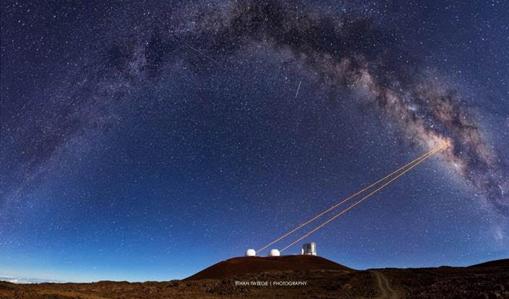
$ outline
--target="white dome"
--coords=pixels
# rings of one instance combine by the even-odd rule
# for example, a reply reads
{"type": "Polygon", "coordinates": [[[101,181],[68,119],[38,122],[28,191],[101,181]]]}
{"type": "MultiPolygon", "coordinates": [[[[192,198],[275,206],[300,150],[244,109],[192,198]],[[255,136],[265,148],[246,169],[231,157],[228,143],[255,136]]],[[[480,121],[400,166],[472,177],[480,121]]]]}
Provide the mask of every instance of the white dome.
{"type": "Polygon", "coordinates": [[[246,256],[256,256],[256,251],[253,249],[247,249],[245,255],[246,256]]]}
{"type": "Polygon", "coordinates": [[[270,254],[269,252],[269,256],[280,256],[280,251],[277,249],[271,249],[270,254]]]}

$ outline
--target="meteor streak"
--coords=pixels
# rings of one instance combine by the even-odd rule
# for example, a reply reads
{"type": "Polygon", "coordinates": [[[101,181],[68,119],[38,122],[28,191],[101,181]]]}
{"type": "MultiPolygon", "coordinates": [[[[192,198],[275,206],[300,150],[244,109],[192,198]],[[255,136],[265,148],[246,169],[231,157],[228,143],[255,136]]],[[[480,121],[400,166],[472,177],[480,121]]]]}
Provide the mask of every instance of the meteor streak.
{"type": "Polygon", "coordinates": [[[298,85],[295,96],[295,100],[297,98],[299,93],[302,81],[303,80],[301,80],[298,85]]]}
{"type": "Polygon", "coordinates": [[[433,155],[445,148],[446,147],[442,146],[435,149],[425,155],[425,157],[417,158],[421,160],[416,161],[412,161],[413,164],[393,178],[386,182],[376,189],[363,197],[359,200],[350,206],[327,220],[312,230],[305,234],[279,251],[281,252],[287,249],[301,241],[320,229],[329,223],[341,216],[361,203],[379,191],[387,186],[394,181],[420,164],[433,155]]]}
{"type": "Polygon", "coordinates": [[[184,46],[192,50],[197,53],[201,56],[212,62],[218,66],[221,67],[223,66],[216,60],[208,55],[186,43],[184,43],[184,46]]]}

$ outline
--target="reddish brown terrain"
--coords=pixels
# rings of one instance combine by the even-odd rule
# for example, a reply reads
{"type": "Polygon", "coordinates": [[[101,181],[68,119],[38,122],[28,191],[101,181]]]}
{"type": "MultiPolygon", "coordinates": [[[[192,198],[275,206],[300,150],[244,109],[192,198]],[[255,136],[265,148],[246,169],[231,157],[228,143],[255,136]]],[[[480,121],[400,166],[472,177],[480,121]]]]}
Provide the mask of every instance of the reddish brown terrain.
{"type": "Polygon", "coordinates": [[[315,270],[335,271],[350,272],[354,270],[341,265],[321,257],[306,255],[288,255],[290,256],[270,257],[236,257],[213,265],[197,273],[186,279],[187,280],[210,279],[221,279],[235,277],[250,274],[279,271],[299,271],[305,269],[310,271],[315,270]]]}
{"type": "Polygon", "coordinates": [[[307,256],[285,256],[281,257],[239,257],[220,262],[180,281],[135,283],[106,281],[85,284],[69,283],[15,284],[0,281],[0,298],[53,298],[57,299],[70,298],[237,298],[509,298],[509,259],[494,261],[468,267],[449,267],[406,269],[373,269],[360,271],[351,269],[321,257],[307,256]]]}

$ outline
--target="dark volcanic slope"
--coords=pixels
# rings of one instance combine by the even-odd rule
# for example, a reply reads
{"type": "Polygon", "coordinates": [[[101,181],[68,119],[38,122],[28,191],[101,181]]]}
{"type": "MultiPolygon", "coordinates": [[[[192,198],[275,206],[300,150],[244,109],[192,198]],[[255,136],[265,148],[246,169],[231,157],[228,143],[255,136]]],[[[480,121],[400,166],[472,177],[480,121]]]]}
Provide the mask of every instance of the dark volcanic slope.
{"type": "Polygon", "coordinates": [[[92,299],[142,299],[149,298],[153,299],[180,298],[184,299],[207,298],[343,298],[417,298],[421,299],[442,298],[509,298],[509,260],[500,260],[467,267],[412,268],[404,269],[391,268],[387,269],[353,270],[320,257],[308,256],[284,256],[282,257],[247,257],[233,258],[214,265],[182,281],[132,283],[126,282],[104,282],[77,284],[70,283],[14,284],[0,281],[0,299],[20,298],[35,299],[69,299],[73,298],[92,299]],[[282,286],[275,284],[268,286],[238,286],[236,280],[245,281],[305,281],[306,285],[292,286],[282,286]]]}
{"type": "Polygon", "coordinates": [[[222,279],[247,274],[252,274],[265,272],[286,271],[326,270],[338,270],[348,272],[356,271],[319,256],[297,255],[288,255],[290,256],[270,257],[237,257],[222,261],[207,268],[185,279],[187,280],[208,279],[222,279]]]}
{"type": "Polygon", "coordinates": [[[509,259],[499,259],[501,260],[496,260],[478,264],[470,266],[471,267],[501,267],[508,268],[509,270],[509,259]]]}

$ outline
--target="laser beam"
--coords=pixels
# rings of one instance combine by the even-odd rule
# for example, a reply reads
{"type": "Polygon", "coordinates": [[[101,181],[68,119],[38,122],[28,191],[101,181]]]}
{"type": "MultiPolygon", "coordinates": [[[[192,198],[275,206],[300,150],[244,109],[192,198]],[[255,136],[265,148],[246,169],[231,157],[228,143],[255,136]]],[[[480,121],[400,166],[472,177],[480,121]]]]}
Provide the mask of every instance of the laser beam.
{"type": "MultiPolygon", "coordinates": [[[[393,176],[405,169],[414,163],[434,152],[438,148],[435,148],[427,152],[415,159],[409,162],[382,178],[369,185],[358,191],[348,196],[339,202],[324,210],[308,220],[300,224],[294,228],[275,239],[270,242],[257,250],[259,252],[280,241],[314,221],[324,215],[342,205],[353,198],[374,187],[380,183],[393,176]]],[[[440,145],[439,149],[445,148],[445,145],[440,145]]]]}
{"type": "Polygon", "coordinates": [[[325,226],[326,225],[349,211],[370,197],[387,186],[394,181],[400,177],[426,160],[433,155],[446,148],[442,146],[437,149],[435,149],[428,153],[418,161],[397,175],[393,178],[383,184],[350,206],[327,220],[312,230],[305,234],[279,251],[281,252],[291,247],[309,236],[325,226]]]}

